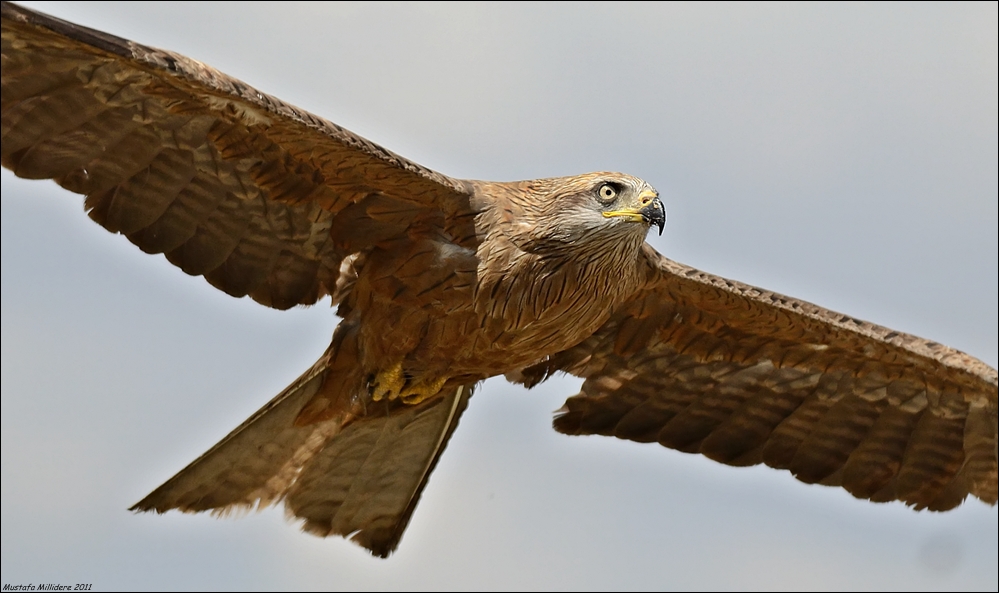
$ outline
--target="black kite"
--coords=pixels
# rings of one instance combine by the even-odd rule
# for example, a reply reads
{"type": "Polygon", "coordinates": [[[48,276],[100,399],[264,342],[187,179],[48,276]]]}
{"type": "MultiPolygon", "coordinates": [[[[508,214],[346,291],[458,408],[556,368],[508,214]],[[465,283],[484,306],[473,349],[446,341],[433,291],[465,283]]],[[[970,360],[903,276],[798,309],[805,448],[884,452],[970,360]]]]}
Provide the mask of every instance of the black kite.
{"type": "Polygon", "coordinates": [[[555,429],[568,434],[600,434],[659,444],[733,465],[765,464],[790,471],[801,481],[841,486],[857,497],[938,510],[953,508],[970,494],[994,505],[997,498],[997,375],[994,368],[955,350],[774,293],[709,275],[664,258],[643,242],[650,226],[662,228],[666,214],[654,188],[619,172],[509,183],[456,180],[419,166],[337,126],[258,91],[199,62],[45,16],[4,2],[3,7],[2,164],[21,177],[53,180],[85,198],[94,221],[231,295],[283,310],[330,297],[342,319],[326,352],[306,373],[223,440],[132,508],[139,510],[218,511],[282,502],[310,533],[345,535],[383,557],[395,549],[423,488],[478,382],[499,374],[531,387],[560,370],[586,379],[555,418],[555,429]]]}

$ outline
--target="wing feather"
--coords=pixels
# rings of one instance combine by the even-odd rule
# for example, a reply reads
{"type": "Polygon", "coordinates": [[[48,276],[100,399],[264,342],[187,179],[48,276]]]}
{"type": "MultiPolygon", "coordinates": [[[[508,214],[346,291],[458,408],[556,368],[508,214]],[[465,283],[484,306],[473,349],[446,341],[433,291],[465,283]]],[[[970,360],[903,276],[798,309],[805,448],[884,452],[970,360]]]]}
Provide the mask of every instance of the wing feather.
{"type": "Polygon", "coordinates": [[[310,303],[335,292],[342,259],[381,241],[403,236],[414,223],[446,229],[460,241],[474,240],[466,185],[396,155],[340,127],[262,93],[199,62],[56,19],[3,2],[2,164],[20,177],[53,179],[68,190],[85,195],[90,216],[110,231],[122,234],[148,253],[165,253],[168,260],[189,274],[205,276],[212,285],[234,296],[247,296],[276,309],[310,303]],[[331,238],[337,213],[347,210],[353,222],[369,213],[349,207],[374,196],[407,206],[395,209],[391,221],[363,220],[376,233],[347,232],[331,238]]]}
{"type": "Polygon", "coordinates": [[[644,256],[649,265],[647,287],[623,304],[603,327],[582,343],[521,372],[525,383],[533,384],[559,369],[586,378],[580,394],[570,398],[554,420],[555,429],[568,434],[600,434],[642,442],[652,442],[733,465],[764,464],[789,471],[800,481],[843,487],[856,497],[879,501],[900,500],[915,507],[946,511],[972,495],[992,505],[997,501],[997,371],[965,354],[936,343],[874,325],[788,297],[699,272],[662,257],[646,245],[644,256]]]}

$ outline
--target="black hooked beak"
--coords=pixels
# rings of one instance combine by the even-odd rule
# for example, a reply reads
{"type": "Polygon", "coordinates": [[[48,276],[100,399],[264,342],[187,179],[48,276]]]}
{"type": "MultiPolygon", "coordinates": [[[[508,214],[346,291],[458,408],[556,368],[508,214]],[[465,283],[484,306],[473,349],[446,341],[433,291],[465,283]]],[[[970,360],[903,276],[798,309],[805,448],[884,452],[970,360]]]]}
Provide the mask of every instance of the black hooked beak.
{"type": "Polygon", "coordinates": [[[643,220],[651,225],[659,226],[659,235],[663,235],[662,234],[666,220],[666,212],[663,204],[658,196],[655,196],[639,210],[643,220]]]}

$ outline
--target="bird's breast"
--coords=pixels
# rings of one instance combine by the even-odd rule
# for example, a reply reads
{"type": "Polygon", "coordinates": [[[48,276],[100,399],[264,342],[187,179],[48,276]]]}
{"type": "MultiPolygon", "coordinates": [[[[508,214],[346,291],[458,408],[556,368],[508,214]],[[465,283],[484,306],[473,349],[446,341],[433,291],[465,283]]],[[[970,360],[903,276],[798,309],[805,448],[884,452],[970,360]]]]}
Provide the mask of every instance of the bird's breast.
{"type": "Polygon", "coordinates": [[[549,257],[523,256],[517,260],[497,269],[491,269],[488,259],[481,262],[474,299],[474,308],[483,332],[488,336],[490,353],[507,355],[510,367],[529,363],[574,345],[588,337],[606,321],[624,293],[634,290],[634,275],[631,271],[598,258],[580,257],[549,257]]]}
{"type": "Polygon", "coordinates": [[[386,249],[372,253],[358,282],[354,298],[361,319],[365,357],[373,367],[379,367],[386,360],[402,360],[408,374],[437,373],[483,378],[526,366],[585,340],[607,320],[623,293],[634,290],[633,273],[618,263],[584,256],[570,257],[539,256],[512,249],[498,249],[485,245],[477,251],[459,251],[430,240],[411,243],[403,249],[386,249]]]}

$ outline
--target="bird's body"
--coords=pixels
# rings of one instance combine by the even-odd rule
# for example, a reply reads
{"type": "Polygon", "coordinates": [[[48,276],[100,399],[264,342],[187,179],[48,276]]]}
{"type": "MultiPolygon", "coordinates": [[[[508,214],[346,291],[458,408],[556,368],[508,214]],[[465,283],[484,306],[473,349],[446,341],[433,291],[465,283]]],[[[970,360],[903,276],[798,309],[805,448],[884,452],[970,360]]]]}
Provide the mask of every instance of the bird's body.
{"type": "MultiPolygon", "coordinates": [[[[341,313],[350,328],[356,328],[361,366],[371,374],[384,370],[385,361],[400,362],[405,375],[414,383],[431,382],[445,377],[462,385],[524,367],[581,342],[605,322],[613,311],[604,304],[623,301],[641,286],[650,264],[641,251],[647,226],[637,229],[630,240],[601,241],[596,237],[559,237],[554,228],[549,235],[530,238],[533,244],[524,243],[523,228],[540,229],[536,221],[547,213],[531,211],[530,202],[549,204],[557,212],[572,195],[561,195],[552,188],[566,189],[553,181],[507,184],[469,182],[475,229],[474,237],[458,237],[438,229],[417,229],[397,242],[388,242],[350,264],[357,278],[341,303],[341,313]]],[[[576,180],[580,193],[588,193],[609,179],[626,179],[641,189],[640,180],[614,173],[595,173],[576,180]]]]}
{"type": "Polygon", "coordinates": [[[601,434],[698,453],[731,465],[765,464],[790,471],[802,481],[843,487],[857,497],[946,511],[972,495],[992,504],[997,500],[997,371],[959,351],[767,291],[716,277],[670,261],[643,242],[649,227],[666,221],[656,190],[635,176],[607,172],[512,183],[456,180],[417,165],[325,120],[270,97],[199,62],[3,4],[3,165],[22,177],[51,179],[85,197],[90,216],[101,225],[225,291],[281,310],[330,297],[342,319],[325,354],[295,382],[223,440],[136,505],[135,510],[226,511],[280,502],[313,533],[347,535],[380,556],[392,552],[477,382],[499,374],[531,386],[559,371],[587,379],[555,419],[555,429],[570,434],[601,434]]]}

